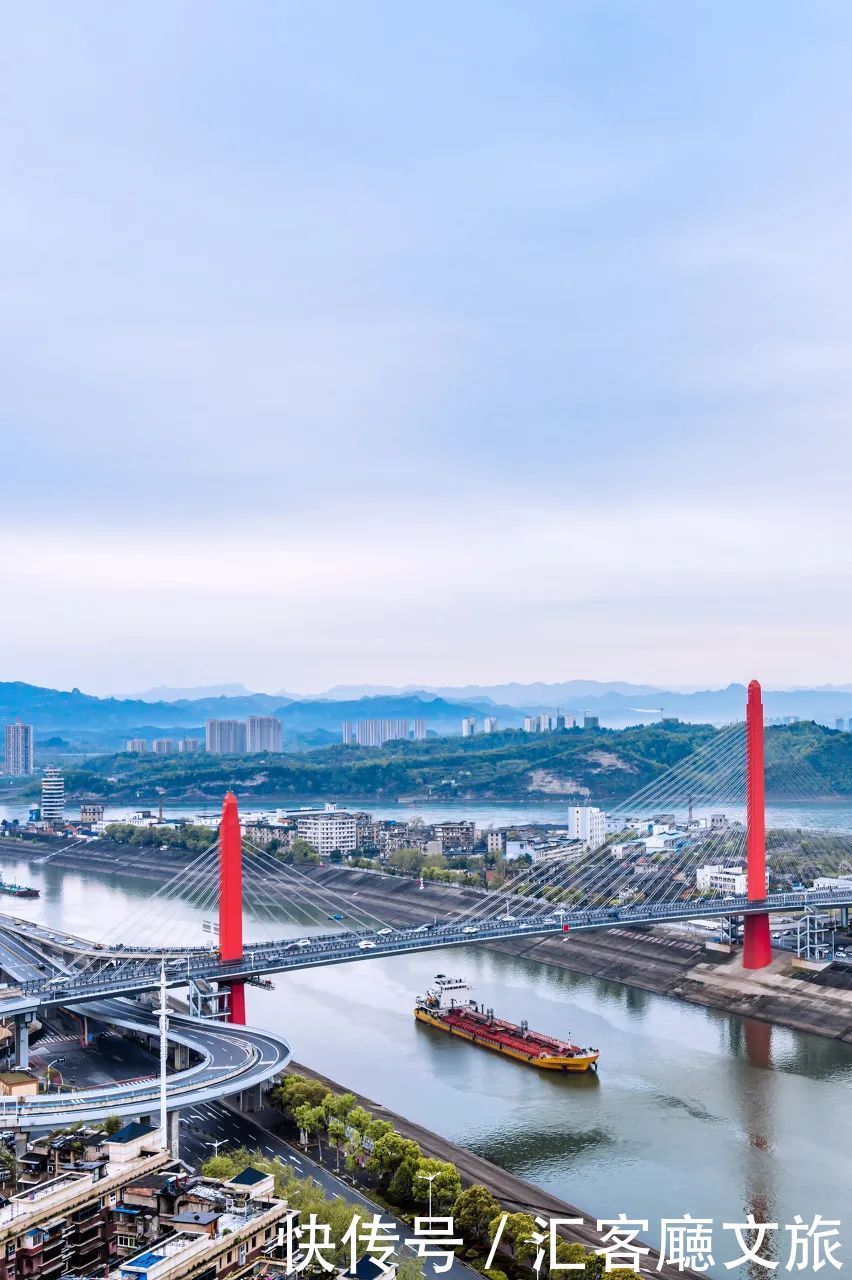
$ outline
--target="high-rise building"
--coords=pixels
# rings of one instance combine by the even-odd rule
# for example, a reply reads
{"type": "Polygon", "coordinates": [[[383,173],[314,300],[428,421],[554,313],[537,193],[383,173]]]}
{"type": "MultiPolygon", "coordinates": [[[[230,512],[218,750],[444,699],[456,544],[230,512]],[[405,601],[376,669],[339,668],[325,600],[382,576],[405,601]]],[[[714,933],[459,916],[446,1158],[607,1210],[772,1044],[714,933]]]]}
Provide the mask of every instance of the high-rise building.
{"type": "Polygon", "coordinates": [[[483,731],[489,734],[498,732],[498,721],[496,716],[485,716],[483,720],[483,731]]]}
{"type": "Polygon", "coordinates": [[[202,743],[200,739],[193,737],[189,737],[178,740],[178,753],[194,753],[202,750],[202,743]]]}
{"type": "Polygon", "coordinates": [[[835,719],[835,729],[842,732],[844,729],[845,722],[843,717],[839,717],[835,719]]]}
{"type": "Polygon", "coordinates": [[[8,776],[18,777],[30,775],[34,772],[34,726],[17,721],[13,724],[5,726],[5,769],[8,776]]]}
{"type": "Polygon", "coordinates": [[[427,736],[426,720],[422,718],[416,718],[413,722],[413,740],[418,741],[425,740],[427,736]]]}
{"type": "Polygon", "coordinates": [[[477,727],[477,721],[475,716],[468,716],[463,718],[461,723],[462,731],[462,737],[467,738],[475,735],[477,727]]]}
{"type": "Polygon", "coordinates": [[[152,753],[157,754],[166,755],[175,753],[175,741],[170,738],[157,738],[152,741],[152,753]]]}
{"type": "Polygon", "coordinates": [[[217,755],[246,754],[246,727],[245,722],[236,720],[207,720],[206,725],[206,749],[208,753],[217,755]]]}
{"type": "Polygon", "coordinates": [[[595,849],[606,842],[606,816],[603,811],[598,808],[590,806],[571,806],[568,811],[568,827],[571,838],[582,842],[591,849],[595,849]]]}
{"type": "MultiPolygon", "coordinates": [[[[349,733],[348,742],[354,742],[359,746],[372,747],[378,747],[391,740],[407,740],[409,735],[409,722],[406,718],[399,719],[374,719],[357,722],[354,726],[348,722],[344,725],[344,734],[349,733]]],[[[348,740],[344,735],[344,741],[348,740]]]]}
{"type": "Polygon", "coordinates": [[[583,725],[584,729],[592,729],[596,730],[600,728],[600,721],[598,716],[586,713],[583,720],[583,725]]]}
{"type": "Polygon", "coordinates": [[[125,750],[129,753],[145,753],[147,749],[146,740],[141,738],[132,738],[127,740],[125,750]]]}
{"type": "Polygon", "coordinates": [[[355,742],[355,734],[352,723],[348,721],[344,721],[342,725],[342,742],[345,744],[350,744],[355,742]]]}
{"type": "Polygon", "coordinates": [[[282,723],[276,716],[249,716],[246,721],[246,750],[248,754],[263,752],[281,752],[283,747],[283,728],[282,723]]]}
{"type": "Polygon", "coordinates": [[[47,766],[44,771],[41,784],[41,819],[46,822],[59,822],[63,821],[65,798],[64,777],[60,769],[54,766],[47,766]]]}
{"type": "Polygon", "coordinates": [[[524,717],[523,722],[523,731],[526,733],[536,733],[539,731],[540,723],[540,719],[538,715],[529,715],[524,717]]]}

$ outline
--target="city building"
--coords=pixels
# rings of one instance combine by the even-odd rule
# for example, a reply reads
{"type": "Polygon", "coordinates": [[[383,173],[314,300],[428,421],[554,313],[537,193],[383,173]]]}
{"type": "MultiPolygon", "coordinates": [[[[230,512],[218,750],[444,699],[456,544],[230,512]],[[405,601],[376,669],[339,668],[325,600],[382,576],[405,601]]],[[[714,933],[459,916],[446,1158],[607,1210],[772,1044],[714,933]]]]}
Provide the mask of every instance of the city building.
{"type": "Polygon", "coordinates": [[[146,740],[141,738],[131,738],[126,741],[125,751],[129,753],[145,753],[147,749],[146,740]]]}
{"type": "Polygon", "coordinates": [[[342,725],[342,742],[345,744],[353,744],[355,741],[355,733],[352,722],[344,721],[342,725]]]}
{"type": "Polygon", "coordinates": [[[170,738],[157,738],[152,741],[152,751],[154,754],[167,755],[175,753],[175,741],[170,738]]]}
{"type": "Polygon", "coordinates": [[[487,849],[489,854],[499,855],[505,852],[506,844],[506,833],[502,830],[492,830],[487,832],[487,849]]]}
{"type": "Polygon", "coordinates": [[[476,841],[475,822],[461,820],[443,822],[434,825],[433,829],[434,839],[442,853],[452,850],[472,850],[476,841]]]}
{"type": "Polygon", "coordinates": [[[717,893],[730,896],[744,896],[747,890],[747,872],[742,866],[726,866],[719,864],[700,866],[696,871],[696,887],[699,893],[717,893]]]}
{"type": "Polygon", "coordinates": [[[567,827],[569,838],[581,842],[590,849],[596,849],[605,843],[607,837],[606,822],[606,815],[601,809],[590,806],[571,806],[568,811],[568,822],[567,827]]]}
{"type": "Polygon", "coordinates": [[[539,730],[539,716],[535,715],[529,715],[524,717],[523,722],[523,731],[526,733],[537,733],[539,730]]]}
{"type": "Polygon", "coordinates": [[[461,726],[462,737],[467,738],[475,735],[477,728],[477,719],[473,716],[467,716],[462,719],[461,726]]]}
{"type": "Polygon", "coordinates": [[[246,723],[238,720],[220,720],[216,719],[206,721],[206,751],[211,754],[220,755],[241,755],[246,753],[246,723]]]}
{"type": "Polygon", "coordinates": [[[193,737],[189,737],[178,740],[178,753],[195,753],[202,750],[202,743],[200,739],[193,737]]]}
{"type": "Polygon", "coordinates": [[[316,811],[295,817],[296,832],[298,837],[308,842],[323,858],[335,852],[343,854],[355,852],[358,845],[357,817],[348,812],[330,807],[326,810],[316,811]]]}
{"type": "Polygon", "coordinates": [[[41,820],[47,823],[62,823],[64,816],[65,794],[64,777],[60,769],[54,766],[47,766],[44,771],[41,784],[41,820]]]}
{"type": "Polygon", "coordinates": [[[403,719],[374,719],[357,722],[353,725],[347,721],[343,727],[343,741],[356,744],[363,747],[381,747],[386,741],[407,740],[409,735],[409,720],[403,719]]]}
{"type": "Polygon", "coordinates": [[[496,716],[485,716],[483,720],[483,731],[487,734],[496,733],[498,730],[498,720],[496,716]]]}
{"type": "Polygon", "coordinates": [[[8,776],[19,777],[31,775],[34,771],[34,726],[18,721],[5,727],[5,770],[8,776]]]}
{"type": "Polygon", "coordinates": [[[102,822],[104,817],[104,805],[99,802],[87,801],[89,802],[81,802],[80,809],[80,819],[81,823],[86,824],[97,822],[102,822]]]}
{"type": "Polygon", "coordinates": [[[250,754],[265,752],[281,752],[283,748],[283,728],[282,723],[276,716],[248,716],[246,722],[246,751],[250,754]]]}
{"type": "Polygon", "coordinates": [[[598,716],[585,713],[583,720],[583,729],[589,729],[596,730],[600,728],[600,720],[598,716]]]}
{"type": "Polygon", "coordinates": [[[426,720],[423,718],[416,718],[413,722],[413,740],[418,741],[425,740],[427,736],[426,720]]]}

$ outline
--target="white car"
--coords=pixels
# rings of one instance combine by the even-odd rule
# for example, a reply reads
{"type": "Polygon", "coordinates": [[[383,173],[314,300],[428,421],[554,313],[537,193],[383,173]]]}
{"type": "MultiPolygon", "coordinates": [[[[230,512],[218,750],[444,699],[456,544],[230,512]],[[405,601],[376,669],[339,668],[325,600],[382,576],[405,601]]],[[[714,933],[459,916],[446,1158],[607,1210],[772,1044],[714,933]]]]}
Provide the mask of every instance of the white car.
{"type": "Polygon", "coordinates": [[[311,946],[310,939],[304,938],[299,940],[296,944],[297,947],[303,948],[311,946]]]}
{"type": "Polygon", "coordinates": [[[463,930],[463,932],[469,934],[473,934],[478,932],[478,926],[472,925],[466,926],[463,930]]]}
{"type": "Polygon", "coordinates": [[[429,926],[424,924],[412,930],[413,934],[422,934],[428,931],[429,926]]]}
{"type": "Polygon", "coordinates": [[[371,941],[367,940],[363,940],[358,943],[359,948],[363,950],[374,949],[375,943],[371,941]]]}
{"type": "Polygon", "coordinates": [[[377,936],[381,937],[385,937],[390,936],[394,933],[394,930],[388,927],[386,927],[377,931],[377,936]]]}
{"type": "Polygon", "coordinates": [[[498,922],[513,922],[517,919],[513,915],[507,914],[498,918],[498,922]]]}

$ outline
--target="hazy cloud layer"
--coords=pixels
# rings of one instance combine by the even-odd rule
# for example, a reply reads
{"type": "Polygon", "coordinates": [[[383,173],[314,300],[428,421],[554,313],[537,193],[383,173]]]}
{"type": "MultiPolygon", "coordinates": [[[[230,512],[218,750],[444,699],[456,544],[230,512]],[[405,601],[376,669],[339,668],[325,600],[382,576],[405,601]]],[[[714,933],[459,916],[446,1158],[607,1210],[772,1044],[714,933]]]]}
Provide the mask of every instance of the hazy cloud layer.
{"type": "Polygon", "coordinates": [[[9,11],[0,68],[0,237],[4,594],[18,621],[7,631],[2,676],[105,690],[236,678],[258,687],[310,688],[357,680],[453,682],[593,676],[692,684],[761,675],[776,683],[850,679],[850,411],[852,404],[851,14],[847,5],[623,3],[429,5],[248,3],[157,3],[9,11]]]}

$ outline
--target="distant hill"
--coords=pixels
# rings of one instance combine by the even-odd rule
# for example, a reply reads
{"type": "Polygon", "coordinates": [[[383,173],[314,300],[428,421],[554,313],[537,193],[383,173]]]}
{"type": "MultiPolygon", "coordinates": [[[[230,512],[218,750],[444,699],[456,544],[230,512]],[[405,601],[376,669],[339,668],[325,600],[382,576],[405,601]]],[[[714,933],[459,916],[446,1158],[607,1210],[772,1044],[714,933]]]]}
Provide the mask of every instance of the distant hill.
{"type": "Polygon", "coordinates": [[[142,692],[125,695],[128,700],[138,700],[148,702],[172,702],[221,696],[234,697],[252,697],[256,695],[244,685],[239,683],[189,687],[185,688],[166,686],[159,686],[142,692]]]}
{"type": "MultiPolygon", "coordinates": [[[[501,729],[520,728],[525,712],[560,707],[582,718],[585,713],[598,716],[603,727],[616,728],[650,724],[666,716],[694,724],[726,724],[744,717],[746,687],[736,683],[724,689],[689,692],[666,691],[640,692],[648,686],[629,686],[629,694],[610,687],[605,692],[544,699],[540,692],[556,688],[548,685],[510,686],[469,686],[469,697],[451,697],[428,690],[400,691],[349,698],[289,699],[283,695],[244,693],[236,695],[210,694],[203,697],[153,700],[145,698],[99,698],[77,690],[61,691],[18,682],[0,683],[0,724],[20,719],[35,725],[38,746],[51,737],[60,737],[79,749],[108,751],[122,749],[126,737],[199,736],[207,718],[243,718],[252,714],[276,715],[283,721],[287,745],[316,745],[339,735],[343,722],[370,719],[424,718],[428,730],[437,735],[459,735],[464,716],[496,715],[501,729]],[[523,706],[481,698],[484,689],[529,690],[531,701],[523,706]]],[[[766,714],[769,721],[791,717],[816,721],[832,728],[842,718],[845,728],[852,717],[852,693],[837,689],[764,691],[766,714]]],[[[572,682],[587,690],[592,682],[572,682]]]]}
{"type": "MultiPolygon", "coordinates": [[[[255,694],[155,701],[141,699],[99,698],[77,690],[60,691],[17,682],[0,682],[0,724],[20,719],[35,726],[38,746],[57,734],[79,747],[94,750],[121,750],[127,737],[192,736],[202,735],[205,719],[245,718],[249,714],[278,715],[284,725],[286,743],[329,741],[328,734],[339,737],[343,722],[377,718],[424,718],[428,729],[440,735],[459,733],[462,717],[478,713],[473,703],[451,702],[427,693],[361,698],[354,700],[287,701],[279,695],[255,694]]],[[[514,707],[497,708],[505,727],[520,725],[522,715],[514,707]]]]}

